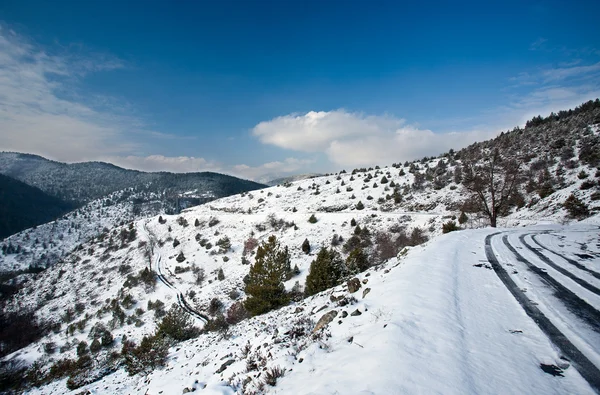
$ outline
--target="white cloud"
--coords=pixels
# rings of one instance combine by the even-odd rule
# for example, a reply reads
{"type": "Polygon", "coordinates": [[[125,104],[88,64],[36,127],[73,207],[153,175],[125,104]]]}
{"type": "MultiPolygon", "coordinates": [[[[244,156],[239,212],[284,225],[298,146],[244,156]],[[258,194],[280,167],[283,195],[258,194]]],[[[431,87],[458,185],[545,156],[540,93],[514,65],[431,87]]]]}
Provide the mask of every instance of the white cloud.
{"type": "Polygon", "coordinates": [[[128,156],[107,157],[103,159],[124,168],[153,172],[156,171],[167,171],[180,173],[191,172],[213,171],[217,172],[222,170],[220,165],[216,163],[208,161],[204,158],[183,156],[173,157],[169,157],[161,155],[139,156],[128,155],[128,156]]]}
{"type": "Polygon", "coordinates": [[[95,54],[85,55],[81,49],[76,53],[59,55],[51,54],[10,30],[0,25],[0,122],[2,129],[0,136],[0,149],[35,153],[66,162],[97,159],[100,155],[129,153],[137,146],[121,131],[139,129],[140,121],[114,112],[100,112],[87,105],[81,100],[71,99],[75,92],[74,84],[88,73],[118,69],[124,67],[124,62],[109,55],[95,54]]]}
{"type": "Polygon", "coordinates": [[[266,182],[286,175],[303,173],[307,172],[307,167],[315,162],[311,159],[300,159],[291,157],[281,161],[275,161],[269,162],[256,166],[250,166],[243,164],[235,165],[227,172],[242,178],[246,178],[261,182],[266,182]]]}
{"type": "Polygon", "coordinates": [[[415,159],[425,156],[436,155],[444,152],[451,148],[461,148],[477,140],[481,140],[491,137],[493,133],[479,132],[437,134],[429,130],[423,130],[406,124],[405,120],[389,116],[367,116],[342,110],[325,112],[310,112],[303,115],[293,114],[276,118],[272,120],[259,123],[253,130],[253,134],[259,138],[261,142],[292,150],[308,152],[324,152],[331,162],[338,166],[368,166],[415,159]]]}

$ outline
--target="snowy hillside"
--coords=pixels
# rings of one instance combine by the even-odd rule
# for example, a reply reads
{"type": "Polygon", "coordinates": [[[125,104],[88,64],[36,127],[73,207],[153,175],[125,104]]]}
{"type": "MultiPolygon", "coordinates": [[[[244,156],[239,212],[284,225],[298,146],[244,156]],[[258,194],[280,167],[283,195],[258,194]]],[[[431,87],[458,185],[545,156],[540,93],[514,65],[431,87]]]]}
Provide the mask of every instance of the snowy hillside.
{"type": "Polygon", "coordinates": [[[49,160],[36,155],[8,152],[0,152],[0,173],[4,174],[36,187],[51,195],[70,201],[85,203],[98,199],[117,191],[133,188],[135,193],[140,197],[144,194],[160,194],[163,200],[191,191],[195,196],[207,198],[216,198],[264,187],[264,185],[222,174],[208,172],[194,173],[144,172],[125,169],[103,162],[85,162],[68,164],[49,160]]]}
{"type": "Polygon", "coordinates": [[[223,198],[170,215],[134,219],[126,215],[127,208],[116,205],[110,217],[122,221],[94,227],[102,232],[89,240],[78,240],[74,251],[43,272],[33,275],[7,304],[5,314],[22,314],[31,310],[44,327],[31,345],[7,341],[5,361],[13,361],[0,377],[28,376],[30,393],[175,394],[197,390],[202,393],[456,393],[592,393],[600,391],[600,290],[599,200],[598,107],[585,114],[577,113],[555,121],[554,130],[570,126],[568,135],[547,130],[547,123],[513,131],[460,151],[409,163],[351,171],[292,182],[223,198]],[[491,148],[500,146],[520,161],[520,187],[498,221],[499,229],[482,229],[488,220],[474,208],[463,182],[463,169],[469,160],[483,160],[491,148]],[[285,273],[284,285],[289,302],[276,310],[249,318],[243,302],[248,300],[251,268],[256,268],[272,235],[280,249],[289,253],[290,270],[285,273]],[[367,257],[369,269],[358,273],[348,270],[340,284],[310,296],[306,285],[311,266],[321,258],[323,247],[348,267],[357,249],[367,257]],[[442,235],[442,230],[460,226],[462,230],[442,235]],[[188,324],[204,329],[200,334],[188,324]],[[563,205],[576,198],[577,205],[563,205]]]}

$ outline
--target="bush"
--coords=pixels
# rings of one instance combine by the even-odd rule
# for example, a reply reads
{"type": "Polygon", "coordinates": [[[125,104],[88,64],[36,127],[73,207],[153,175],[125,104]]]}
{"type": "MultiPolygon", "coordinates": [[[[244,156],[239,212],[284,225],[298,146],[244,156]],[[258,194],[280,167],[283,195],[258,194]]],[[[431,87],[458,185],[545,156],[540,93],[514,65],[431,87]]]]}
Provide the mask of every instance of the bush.
{"type": "Polygon", "coordinates": [[[355,208],[358,210],[363,210],[364,208],[364,203],[363,205],[362,201],[360,201],[356,204],[355,208]]]}
{"type": "Polygon", "coordinates": [[[204,331],[209,332],[225,332],[228,330],[229,326],[223,314],[219,313],[217,316],[207,322],[204,327],[204,331]]]}
{"type": "Polygon", "coordinates": [[[315,215],[313,213],[308,220],[309,223],[313,224],[317,222],[318,221],[315,215]]]}
{"type": "Polygon", "coordinates": [[[459,230],[460,229],[457,225],[456,222],[451,220],[447,222],[442,225],[442,232],[445,234],[450,232],[459,230]]]}
{"type": "Polygon", "coordinates": [[[223,281],[225,278],[225,276],[222,268],[219,268],[218,272],[217,277],[219,281],[223,281]]]}
{"type": "Polygon", "coordinates": [[[184,341],[198,336],[199,332],[198,328],[194,327],[190,316],[175,304],[174,304],[158,325],[156,335],[167,336],[177,341],[184,341]]]}
{"type": "Polygon", "coordinates": [[[97,339],[94,339],[91,344],[90,347],[90,351],[95,354],[96,353],[100,350],[102,346],[101,342],[97,339]]]}
{"type": "Polygon", "coordinates": [[[243,302],[236,302],[228,309],[227,314],[226,320],[229,325],[234,325],[249,317],[249,313],[245,308],[243,302]]]}
{"type": "Polygon", "coordinates": [[[181,263],[187,259],[185,257],[183,253],[184,252],[180,252],[178,256],[176,257],[176,261],[179,263],[181,263]]]}
{"type": "Polygon", "coordinates": [[[589,210],[586,204],[572,194],[564,201],[563,206],[567,211],[570,217],[579,219],[589,216],[589,210]]]}
{"type": "Polygon", "coordinates": [[[309,254],[311,250],[311,247],[309,242],[306,238],[302,244],[301,248],[302,250],[305,254],[309,254]]]}
{"type": "Polygon", "coordinates": [[[216,246],[219,247],[219,252],[223,254],[228,252],[231,248],[231,244],[230,239],[226,236],[224,236],[216,242],[216,246]]]}
{"type": "Polygon", "coordinates": [[[285,370],[277,366],[270,369],[268,369],[265,373],[265,383],[271,386],[275,386],[277,382],[278,378],[283,377],[285,373],[285,370]]]}
{"type": "Polygon", "coordinates": [[[212,299],[211,300],[209,304],[208,311],[209,315],[213,316],[220,312],[223,307],[223,303],[217,298],[216,297],[212,299]]]}
{"type": "Polygon", "coordinates": [[[593,188],[596,184],[596,182],[591,180],[584,180],[580,186],[581,191],[582,190],[587,190],[593,188]]]}
{"type": "Polygon", "coordinates": [[[460,225],[464,225],[468,220],[468,217],[464,211],[462,211],[460,217],[459,215],[458,221],[460,225]]]}
{"type": "Polygon", "coordinates": [[[152,336],[144,336],[139,346],[136,347],[132,341],[124,340],[121,354],[125,364],[125,368],[129,375],[134,375],[141,372],[149,373],[158,368],[165,366],[167,360],[169,344],[167,340],[163,337],[158,335],[152,336]]]}

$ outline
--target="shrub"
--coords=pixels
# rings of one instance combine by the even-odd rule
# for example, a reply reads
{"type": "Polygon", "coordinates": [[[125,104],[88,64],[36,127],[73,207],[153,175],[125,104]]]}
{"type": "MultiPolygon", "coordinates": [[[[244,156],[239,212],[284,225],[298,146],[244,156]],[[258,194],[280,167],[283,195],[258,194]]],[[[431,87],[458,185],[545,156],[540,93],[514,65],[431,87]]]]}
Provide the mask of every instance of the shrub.
{"type": "Polygon", "coordinates": [[[184,341],[198,336],[199,332],[198,328],[194,327],[190,316],[175,304],[173,305],[163,318],[161,322],[157,325],[157,329],[156,334],[158,335],[167,336],[177,341],[184,341]]]}
{"type": "Polygon", "coordinates": [[[253,251],[258,245],[258,241],[255,237],[250,237],[245,241],[242,255],[245,256],[249,253],[253,251]]]}
{"type": "Polygon", "coordinates": [[[210,227],[211,227],[215,226],[221,222],[215,217],[211,217],[208,224],[209,226],[210,227]]]}
{"type": "Polygon", "coordinates": [[[350,224],[352,227],[355,227],[357,224],[356,220],[353,218],[352,217],[350,224]]]}
{"type": "Polygon", "coordinates": [[[177,247],[180,243],[176,237],[173,241],[173,245],[172,243],[173,248],[177,247]]]}
{"type": "Polygon", "coordinates": [[[464,211],[462,211],[458,219],[458,221],[460,225],[464,225],[468,220],[468,217],[464,211]]]}
{"type": "Polygon", "coordinates": [[[220,312],[223,307],[223,304],[218,298],[214,297],[216,298],[211,299],[208,309],[208,313],[213,316],[220,312]]]}
{"type": "Polygon", "coordinates": [[[301,248],[302,250],[305,254],[309,254],[311,250],[311,247],[309,242],[307,238],[306,238],[302,244],[301,248]]]}
{"type": "Polygon", "coordinates": [[[456,222],[451,220],[447,222],[442,225],[442,231],[444,234],[447,233],[454,231],[456,231],[460,229],[457,225],[456,222]]]}
{"type": "Polygon", "coordinates": [[[88,350],[87,345],[88,347],[87,342],[84,341],[80,341],[78,344],[77,349],[77,356],[80,357],[87,354],[88,350]]]}
{"type": "Polygon", "coordinates": [[[249,314],[245,308],[243,302],[235,302],[227,311],[227,315],[226,320],[228,324],[233,325],[238,323],[247,318],[248,318],[249,314]]]}
{"type": "Polygon", "coordinates": [[[278,378],[283,377],[285,373],[285,369],[283,369],[278,366],[272,368],[267,370],[265,373],[265,383],[271,386],[275,386],[277,382],[278,378]]]}
{"type": "Polygon", "coordinates": [[[360,201],[356,204],[355,208],[358,210],[363,210],[364,208],[364,203],[363,205],[362,201],[360,201]]]}
{"type": "Polygon", "coordinates": [[[185,256],[184,256],[183,252],[180,252],[176,258],[176,261],[179,263],[181,263],[186,260],[185,256]]]}
{"type": "Polygon", "coordinates": [[[226,236],[224,236],[216,242],[216,246],[219,247],[219,252],[223,254],[228,252],[231,247],[231,243],[229,238],[226,236]]]}
{"type": "Polygon", "coordinates": [[[309,223],[313,224],[317,222],[318,221],[315,215],[313,213],[308,220],[309,223]]]}
{"type": "Polygon", "coordinates": [[[595,181],[589,180],[584,180],[580,186],[581,191],[582,190],[587,190],[592,188],[596,185],[595,181]]]}
{"type": "Polygon", "coordinates": [[[564,201],[563,207],[567,210],[570,217],[573,218],[584,218],[589,216],[589,210],[586,204],[572,194],[564,201]]]}
{"type": "Polygon", "coordinates": [[[217,277],[219,281],[223,281],[225,278],[225,276],[222,268],[219,268],[218,272],[217,277]]]}
{"type": "Polygon", "coordinates": [[[121,354],[125,364],[125,368],[129,375],[134,375],[141,372],[149,373],[165,365],[167,360],[169,344],[167,340],[161,336],[155,335],[153,336],[144,336],[139,346],[136,347],[134,343],[128,340],[124,341],[121,354]]]}
{"type": "Polygon", "coordinates": [[[229,327],[229,325],[226,320],[222,313],[219,313],[212,319],[207,322],[204,327],[204,331],[211,332],[221,332],[223,333],[227,331],[229,327]]]}
{"type": "Polygon", "coordinates": [[[583,170],[582,170],[578,173],[577,177],[582,180],[583,179],[587,178],[588,176],[588,174],[583,170]]]}
{"type": "Polygon", "coordinates": [[[100,350],[102,346],[101,342],[97,339],[94,339],[91,344],[90,346],[90,350],[92,353],[96,353],[100,350]]]}

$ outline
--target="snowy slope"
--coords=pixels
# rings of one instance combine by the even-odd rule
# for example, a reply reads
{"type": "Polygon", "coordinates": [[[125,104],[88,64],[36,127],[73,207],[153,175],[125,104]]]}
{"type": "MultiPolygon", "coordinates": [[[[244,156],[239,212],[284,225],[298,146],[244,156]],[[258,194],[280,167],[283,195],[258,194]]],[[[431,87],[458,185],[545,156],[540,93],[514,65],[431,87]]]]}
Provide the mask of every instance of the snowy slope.
{"type": "MultiPolygon", "coordinates": [[[[188,388],[205,388],[201,393],[218,394],[249,393],[259,388],[267,393],[319,394],[324,393],[374,393],[514,394],[533,393],[556,394],[572,393],[585,394],[594,392],[576,369],[561,359],[562,355],[518,304],[492,271],[485,267],[484,238],[493,230],[472,230],[445,235],[423,247],[416,247],[398,261],[394,259],[359,276],[365,284],[354,296],[358,299],[350,305],[338,306],[330,297],[350,296],[345,286],[340,286],[299,303],[243,322],[232,329],[227,338],[220,339],[212,333],[178,345],[172,352],[169,366],[145,378],[130,377],[121,371],[85,388],[92,393],[177,394],[188,388]],[[308,331],[294,338],[288,332],[306,320],[317,321],[323,314],[335,310],[339,315],[316,340],[308,331]],[[266,358],[266,368],[277,366],[287,370],[274,387],[259,385],[263,369],[247,371],[247,360],[266,358]],[[541,364],[564,366],[563,377],[554,377],[539,369],[541,364]],[[228,360],[235,361],[221,373],[214,373],[228,360]],[[246,392],[241,392],[247,377],[246,392]],[[367,287],[371,291],[362,296],[367,287]],[[359,310],[361,315],[350,315],[359,310]]],[[[31,393],[65,393],[63,381],[31,393]]],[[[596,344],[588,352],[597,359],[600,352],[596,344]]],[[[592,235],[593,228],[576,229],[592,235]]]]}

